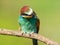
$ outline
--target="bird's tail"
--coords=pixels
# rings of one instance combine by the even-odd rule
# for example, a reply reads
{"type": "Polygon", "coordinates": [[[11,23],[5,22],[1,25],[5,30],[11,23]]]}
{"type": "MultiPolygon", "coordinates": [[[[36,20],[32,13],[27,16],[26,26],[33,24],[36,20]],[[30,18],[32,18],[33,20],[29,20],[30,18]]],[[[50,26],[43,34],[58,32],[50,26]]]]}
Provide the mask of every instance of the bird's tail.
{"type": "Polygon", "coordinates": [[[33,45],[38,45],[38,43],[37,39],[32,39],[33,43],[33,45]]]}

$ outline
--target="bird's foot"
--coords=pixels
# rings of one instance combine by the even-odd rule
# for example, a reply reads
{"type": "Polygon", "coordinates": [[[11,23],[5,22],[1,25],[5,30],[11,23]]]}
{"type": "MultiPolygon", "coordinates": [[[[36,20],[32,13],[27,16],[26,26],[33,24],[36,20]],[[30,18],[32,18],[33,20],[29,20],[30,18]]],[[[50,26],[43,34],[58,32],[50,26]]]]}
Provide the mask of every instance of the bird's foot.
{"type": "Polygon", "coordinates": [[[24,32],[22,31],[20,31],[23,36],[24,32]]]}
{"type": "Polygon", "coordinates": [[[32,33],[33,35],[33,32],[32,32],[27,35],[31,36],[32,33]]]}

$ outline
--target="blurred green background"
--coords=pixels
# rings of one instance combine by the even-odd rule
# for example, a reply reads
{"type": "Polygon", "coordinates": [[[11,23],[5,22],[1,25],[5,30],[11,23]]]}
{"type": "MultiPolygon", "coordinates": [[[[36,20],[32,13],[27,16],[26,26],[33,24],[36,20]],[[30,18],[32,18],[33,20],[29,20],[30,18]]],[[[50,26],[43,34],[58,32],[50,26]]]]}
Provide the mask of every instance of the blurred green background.
{"type": "MultiPolygon", "coordinates": [[[[20,13],[19,11],[22,6],[27,5],[28,5],[33,8],[33,9],[37,14],[38,18],[39,18],[41,23],[40,27],[40,31],[39,34],[44,35],[44,36],[49,38],[55,41],[60,43],[60,0],[0,0],[0,28],[4,28],[9,29],[17,30],[19,26],[18,23],[18,17],[20,13]]],[[[32,45],[32,43],[31,39],[24,38],[20,37],[16,37],[10,36],[0,35],[0,45],[32,45]]],[[[47,45],[43,43],[39,41],[39,45],[47,45]]]]}

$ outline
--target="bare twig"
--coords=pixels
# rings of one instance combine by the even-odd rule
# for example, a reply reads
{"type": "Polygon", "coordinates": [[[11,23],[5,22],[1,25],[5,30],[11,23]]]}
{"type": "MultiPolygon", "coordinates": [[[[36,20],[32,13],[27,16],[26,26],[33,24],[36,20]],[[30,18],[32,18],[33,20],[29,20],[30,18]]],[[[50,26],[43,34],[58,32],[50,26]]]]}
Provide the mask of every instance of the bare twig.
{"type": "Polygon", "coordinates": [[[60,45],[60,44],[58,44],[58,43],[51,40],[39,34],[34,34],[36,33],[30,34],[25,34],[20,31],[20,32],[7,29],[0,29],[0,35],[8,35],[12,36],[21,37],[31,38],[32,39],[33,38],[43,42],[44,43],[48,45],[56,45],[60,45]]]}

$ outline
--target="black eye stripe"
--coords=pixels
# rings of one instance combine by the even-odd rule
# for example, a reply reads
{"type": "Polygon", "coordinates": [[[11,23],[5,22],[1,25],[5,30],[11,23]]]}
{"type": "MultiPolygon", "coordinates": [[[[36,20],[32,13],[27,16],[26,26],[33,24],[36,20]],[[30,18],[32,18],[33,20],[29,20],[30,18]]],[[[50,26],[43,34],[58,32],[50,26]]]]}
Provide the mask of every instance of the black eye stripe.
{"type": "Polygon", "coordinates": [[[29,15],[24,13],[23,13],[20,15],[29,15]]]}
{"type": "Polygon", "coordinates": [[[21,15],[32,16],[24,13],[22,14],[21,15]]]}

